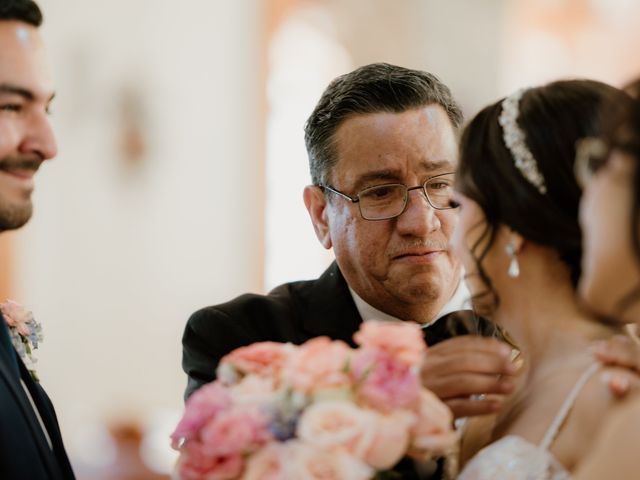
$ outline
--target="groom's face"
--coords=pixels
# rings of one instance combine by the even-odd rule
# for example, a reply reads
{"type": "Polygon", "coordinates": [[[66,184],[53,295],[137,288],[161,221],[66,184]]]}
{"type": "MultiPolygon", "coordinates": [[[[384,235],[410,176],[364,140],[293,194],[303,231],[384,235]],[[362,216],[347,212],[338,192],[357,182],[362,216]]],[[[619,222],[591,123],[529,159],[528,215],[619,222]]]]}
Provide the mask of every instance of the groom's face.
{"type": "Polygon", "coordinates": [[[0,21],[0,231],[18,228],[28,221],[32,212],[31,195],[34,189],[34,175],[44,161],[54,157],[57,152],[56,142],[50,123],[48,115],[50,103],[53,97],[52,79],[42,40],[36,27],[17,21],[0,21]]]}

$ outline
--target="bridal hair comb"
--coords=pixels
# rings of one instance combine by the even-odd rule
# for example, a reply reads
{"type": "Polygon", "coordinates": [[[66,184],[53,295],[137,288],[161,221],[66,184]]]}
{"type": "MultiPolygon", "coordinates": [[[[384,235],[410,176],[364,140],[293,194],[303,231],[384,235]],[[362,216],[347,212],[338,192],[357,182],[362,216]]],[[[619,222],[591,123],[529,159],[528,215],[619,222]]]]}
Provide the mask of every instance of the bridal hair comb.
{"type": "Polygon", "coordinates": [[[503,130],[503,140],[515,161],[515,166],[521,173],[542,195],[547,191],[544,178],[539,169],[535,159],[527,145],[525,132],[518,126],[517,119],[519,115],[519,102],[527,89],[520,89],[503,100],[501,113],[499,117],[499,122],[503,130]]]}

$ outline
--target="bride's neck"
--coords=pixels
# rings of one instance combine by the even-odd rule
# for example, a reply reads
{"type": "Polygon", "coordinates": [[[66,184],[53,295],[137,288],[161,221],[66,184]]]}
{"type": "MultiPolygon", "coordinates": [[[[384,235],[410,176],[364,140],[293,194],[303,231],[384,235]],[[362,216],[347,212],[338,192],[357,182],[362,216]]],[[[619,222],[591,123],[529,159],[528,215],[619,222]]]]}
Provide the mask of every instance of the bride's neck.
{"type": "Polygon", "coordinates": [[[500,295],[500,307],[495,313],[494,318],[498,324],[502,325],[521,352],[524,359],[533,370],[550,362],[560,361],[573,353],[585,352],[586,347],[594,340],[606,338],[615,333],[616,329],[596,322],[582,312],[577,302],[574,289],[569,279],[550,276],[533,275],[526,279],[513,279],[513,283],[505,294],[500,295]]]}

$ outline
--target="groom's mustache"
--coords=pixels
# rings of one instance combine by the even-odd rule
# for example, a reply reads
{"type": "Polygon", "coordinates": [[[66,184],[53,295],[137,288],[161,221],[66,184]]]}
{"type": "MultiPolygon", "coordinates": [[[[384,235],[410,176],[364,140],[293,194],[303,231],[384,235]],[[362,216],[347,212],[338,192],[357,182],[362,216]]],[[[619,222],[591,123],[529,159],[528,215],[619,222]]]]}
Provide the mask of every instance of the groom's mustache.
{"type": "Polygon", "coordinates": [[[0,170],[31,170],[35,173],[37,171],[44,160],[40,156],[34,155],[30,155],[26,156],[10,156],[0,159],[0,170]]]}

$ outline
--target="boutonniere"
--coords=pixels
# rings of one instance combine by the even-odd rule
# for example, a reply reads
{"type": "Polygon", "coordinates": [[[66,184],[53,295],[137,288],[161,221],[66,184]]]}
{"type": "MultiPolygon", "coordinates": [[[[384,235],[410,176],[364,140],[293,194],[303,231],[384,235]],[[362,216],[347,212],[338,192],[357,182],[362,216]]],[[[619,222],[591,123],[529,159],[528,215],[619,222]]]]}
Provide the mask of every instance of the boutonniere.
{"type": "Polygon", "coordinates": [[[33,354],[33,350],[37,349],[39,344],[43,339],[42,327],[34,318],[32,312],[13,300],[8,300],[0,305],[0,310],[8,327],[12,344],[35,381],[40,382],[35,370],[35,364],[37,361],[33,354]]]}

